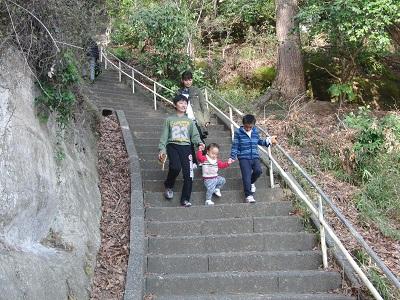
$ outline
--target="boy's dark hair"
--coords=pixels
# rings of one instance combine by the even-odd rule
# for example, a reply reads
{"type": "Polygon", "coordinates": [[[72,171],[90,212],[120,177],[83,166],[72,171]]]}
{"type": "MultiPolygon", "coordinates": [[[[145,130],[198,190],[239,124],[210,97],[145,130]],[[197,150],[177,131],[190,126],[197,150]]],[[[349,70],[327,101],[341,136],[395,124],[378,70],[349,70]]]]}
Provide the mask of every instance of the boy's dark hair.
{"type": "Polygon", "coordinates": [[[190,79],[193,79],[193,75],[191,71],[187,70],[188,71],[184,71],[182,74],[182,78],[181,76],[182,81],[190,79]]]}
{"type": "Polygon", "coordinates": [[[215,143],[210,143],[208,146],[207,144],[206,151],[208,151],[212,148],[215,148],[220,149],[220,148],[219,144],[215,143]]]}
{"type": "Polygon", "coordinates": [[[253,126],[256,122],[256,119],[254,115],[248,114],[244,116],[243,115],[242,123],[245,124],[253,124],[253,126]]]}
{"type": "Polygon", "coordinates": [[[188,99],[182,94],[177,94],[173,99],[173,103],[176,104],[177,102],[182,100],[188,102],[188,99]]]}

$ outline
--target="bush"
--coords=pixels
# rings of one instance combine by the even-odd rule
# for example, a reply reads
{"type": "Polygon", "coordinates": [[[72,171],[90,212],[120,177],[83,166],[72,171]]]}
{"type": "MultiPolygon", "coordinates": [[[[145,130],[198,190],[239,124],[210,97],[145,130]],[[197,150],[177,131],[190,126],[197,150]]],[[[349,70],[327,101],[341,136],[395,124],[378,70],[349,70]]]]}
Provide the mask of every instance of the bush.
{"type": "Polygon", "coordinates": [[[116,57],[122,61],[126,62],[132,59],[132,53],[127,49],[122,47],[118,47],[111,50],[111,51],[116,57]]]}
{"type": "Polygon", "coordinates": [[[264,89],[271,85],[271,84],[275,78],[276,74],[276,70],[274,67],[262,66],[263,67],[256,68],[253,72],[253,80],[256,86],[258,86],[263,89],[264,89]]]}
{"type": "Polygon", "coordinates": [[[373,221],[384,235],[400,240],[400,232],[393,223],[400,222],[400,117],[393,115],[388,115],[380,119],[372,116],[369,110],[365,108],[361,108],[358,114],[350,114],[346,119],[346,123],[352,127],[358,129],[356,141],[353,148],[356,159],[356,167],[355,174],[359,184],[361,185],[361,191],[356,198],[356,204],[362,216],[373,221]]]}
{"type": "Polygon", "coordinates": [[[60,127],[63,128],[67,125],[72,115],[76,98],[74,92],[73,94],[74,85],[80,81],[80,73],[78,69],[76,61],[72,53],[67,51],[63,54],[59,70],[54,73],[51,78],[48,77],[41,81],[42,90],[42,94],[35,99],[35,104],[40,119],[47,120],[50,113],[56,113],[56,118],[60,127]]]}

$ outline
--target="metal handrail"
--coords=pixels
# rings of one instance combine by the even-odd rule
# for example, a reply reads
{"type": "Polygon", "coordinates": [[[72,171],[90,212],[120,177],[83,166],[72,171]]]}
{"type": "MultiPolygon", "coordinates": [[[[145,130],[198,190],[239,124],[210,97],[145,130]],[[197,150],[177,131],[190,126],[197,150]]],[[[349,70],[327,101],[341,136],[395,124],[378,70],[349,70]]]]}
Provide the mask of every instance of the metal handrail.
{"type": "MultiPolygon", "coordinates": [[[[271,153],[271,146],[266,150],[259,146],[260,150],[267,155],[270,161],[270,171],[273,176],[272,166],[274,166],[282,177],[292,189],[303,201],[306,204],[313,214],[317,216],[322,230],[326,230],[335,243],[339,248],[355,271],[376,299],[383,299],[364,273],[338,238],[331,227],[326,222],[323,217],[322,208],[322,202],[321,198],[329,205],[338,217],[367,252],[386,276],[390,279],[397,288],[400,288],[400,283],[393,273],[392,273],[369,246],[348,220],[344,216],[339,209],[332,202],[321,189],[285,150],[279,144],[275,147],[281,151],[284,155],[293,165],[316,190],[320,196],[320,204],[318,210],[311,201],[309,197],[299,187],[297,183],[288,175],[274,158],[271,153]]],[[[155,81],[134,68],[123,62],[114,55],[101,48],[100,55],[100,61],[105,58],[105,67],[107,67],[107,62],[111,64],[118,69],[120,75],[119,79],[121,82],[121,73],[132,79],[132,84],[137,83],[154,94],[154,108],[157,109],[156,101],[157,96],[168,103],[172,104],[172,102],[156,92],[156,85],[170,92],[174,92],[172,90],[155,81]],[[135,71],[149,81],[153,83],[154,88],[153,90],[137,80],[134,75],[135,71]],[[121,63],[132,70],[132,76],[121,69],[121,63]],[[108,53],[118,61],[118,66],[106,57],[108,53]]],[[[205,90],[207,104],[215,110],[231,124],[231,129],[240,127],[233,119],[232,111],[235,111],[240,117],[245,114],[207,87],[205,90]],[[212,102],[208,98],[208,91],[217,96],[229,107],[230,115],[228,116],[212,102]]],[[[324,235],[321,231],[321,238],[324,266],[326,259],[326,251],[324,235]]],[[[268,132],[258,127],[263,133],[269,136],[268,132]]],[[[273,181],[271,181],[271,187],[273,187],[273,181]]],[[[132,89],[134,94],[134,85],[132,89]]]]}
{"type": "MultiPolygon", "coordinates": [[[[349,220],[348,221],[341,211],[315,182],[309,175],[279,144],[275,146],[300,173],[310,184],[317,192],[325,202],[334,212],[339,219],[348,229],[352,235],[359,243],[365,250],[370,256],[376,264],[389,279],[393,283],[396,288],[400,289],[400,282],[398,278],[389,270],[385,264],[379,257],[376,253],[366,242],[363,238],[357,231],[354,227],[349,220]]],[[[240,110],[236,108],[229,102],[218,95],[212,90],[208,89],[216,95],[239,114],[241,116],[245,115],[240,110]]],[[[256,127],[266,135],[269,136],[269,132],[258,126],[256,127]]]]}

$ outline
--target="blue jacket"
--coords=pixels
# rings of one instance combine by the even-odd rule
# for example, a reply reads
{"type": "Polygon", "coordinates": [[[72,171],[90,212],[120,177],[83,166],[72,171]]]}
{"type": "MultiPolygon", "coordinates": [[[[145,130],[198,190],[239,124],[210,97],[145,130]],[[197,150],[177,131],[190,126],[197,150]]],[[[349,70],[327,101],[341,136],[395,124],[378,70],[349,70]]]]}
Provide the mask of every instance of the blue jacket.
{"type": "Polygon", "coordinates": [[[252,127],[251,138],[247,134],[242,126],[236,130],[234,134],[234,139],[232,144],[231,153],[231,158],[235,160],[237,159],[255,159],[259,158],[258,145],[269,147],[270,143],[267,139],[260,139],[258,131],[256,127],[252,127]]]}

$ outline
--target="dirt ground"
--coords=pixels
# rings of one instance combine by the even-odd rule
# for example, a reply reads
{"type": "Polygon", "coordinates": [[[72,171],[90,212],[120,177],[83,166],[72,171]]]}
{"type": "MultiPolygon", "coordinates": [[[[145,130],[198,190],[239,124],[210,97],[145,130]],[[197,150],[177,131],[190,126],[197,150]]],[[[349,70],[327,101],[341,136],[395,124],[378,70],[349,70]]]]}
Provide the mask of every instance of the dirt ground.
{"type": "MultiPolygon", "coordinates": [[[[339,112],[335,103],[316,101],[303,106],[292,112],[291,116],[270,113],[264,120],[262,114],[258,118],[260,126],[268,130],[270,135],[277,135],[280,144],[301,166],[313,169],[311,177],[324,191],[333,202],[342,212],[346,217],[391,270],[395,275],[400,276],[400,242],[382,235],[375,224],[361,219],[352,199],[359,190],[357,186],[338,180],[331,172],[323,172],[318,165],[320,146],[327,145],[331,149],[337,149],[344,169],[350,170],[354,161],[350,150],[354,140],[354,131],[346,127],[342,120],[344,115],[356,108],[351,106],[343,107],[339,112]],[[301,146],[295,146],[288,141],[296,135],[301,146]]],[[[360,249],[356,241],[333,213],[328,211],[328,216],[330,224],[338,233],[348,250],[353,251],[360,249]]],[[[273,155],[279,152],[274,150],[273,155]]],[[[288,163],[283,164],[288,168],[288,163]]],[[[399,229],[400,224],[396,224],[399,229]]]]}

